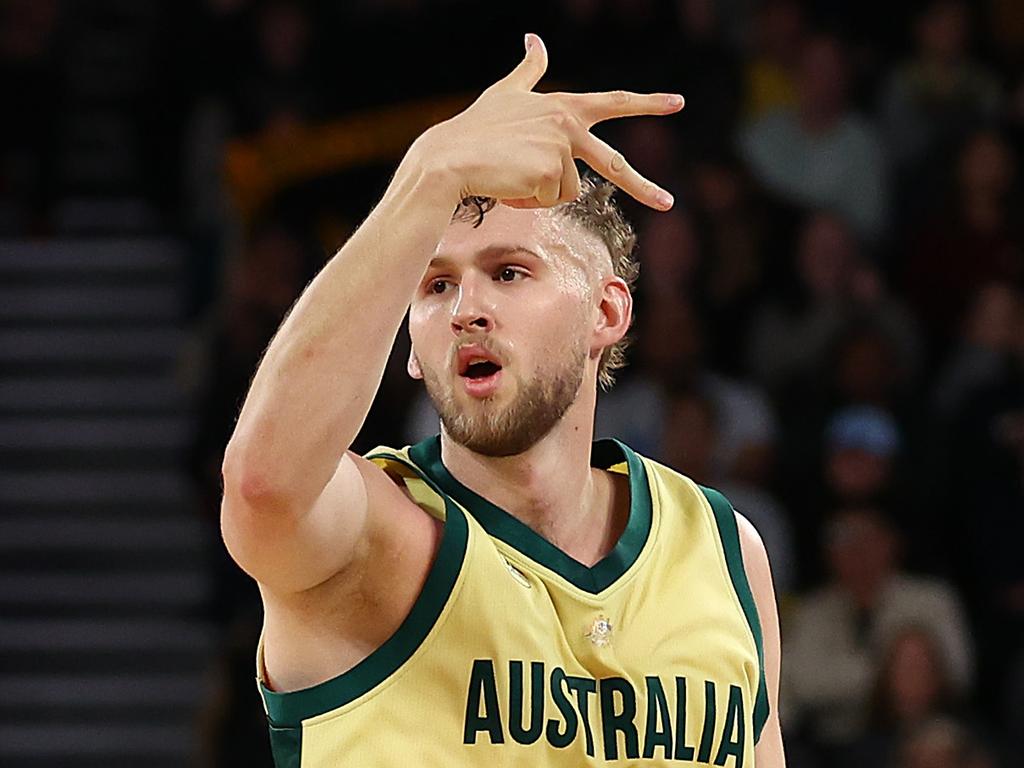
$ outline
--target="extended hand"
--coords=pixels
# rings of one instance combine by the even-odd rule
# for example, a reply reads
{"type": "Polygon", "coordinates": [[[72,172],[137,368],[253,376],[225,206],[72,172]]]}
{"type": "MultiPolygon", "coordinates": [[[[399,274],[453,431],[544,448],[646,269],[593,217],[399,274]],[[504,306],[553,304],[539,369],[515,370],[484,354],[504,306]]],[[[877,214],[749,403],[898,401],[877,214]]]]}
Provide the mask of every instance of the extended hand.
{"type": "Polygon", "coordinates": [[[581,184],[573,158],[578,158],[640,202],[663,211],[672,206],[672,196],[632,168],[622,154],[589,132],[592,125],[618,117],[673,114],[683,107],[683,97],[672,94],[642,94],[620,91],[593,93],[533,93],[533,89],[548,69],[546,47],[537,35],[526,35],[527,55],[512,72],[485,90],[469,108],[454,117],[431,128],[417,140],[424,162],[439,164],[450,177],[460,199],[472,195],[491,197],[516,207],[548,207],[577,198],[581,184]]]}

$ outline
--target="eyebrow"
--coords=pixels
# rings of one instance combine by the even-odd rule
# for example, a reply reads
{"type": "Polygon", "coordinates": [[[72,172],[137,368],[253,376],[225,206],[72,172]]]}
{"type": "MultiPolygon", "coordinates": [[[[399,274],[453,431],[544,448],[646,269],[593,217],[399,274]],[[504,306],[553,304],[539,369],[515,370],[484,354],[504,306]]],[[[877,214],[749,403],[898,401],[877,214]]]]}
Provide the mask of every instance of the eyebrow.
{"type": "MultiPolygon", "coordinates": [[[[486,259],[504,256],[514,253],[525,253],[531,255],[539,261],[547,263],[547,259],[533,250],[522,245],[493,245],[476,252],[472,255],[474,260],[481,259],[486,259]]],[[[428,265],[428,269],[447,266],[452,264],[453,260],[449,257],[442,254],[431,259],[428,265]]]]}

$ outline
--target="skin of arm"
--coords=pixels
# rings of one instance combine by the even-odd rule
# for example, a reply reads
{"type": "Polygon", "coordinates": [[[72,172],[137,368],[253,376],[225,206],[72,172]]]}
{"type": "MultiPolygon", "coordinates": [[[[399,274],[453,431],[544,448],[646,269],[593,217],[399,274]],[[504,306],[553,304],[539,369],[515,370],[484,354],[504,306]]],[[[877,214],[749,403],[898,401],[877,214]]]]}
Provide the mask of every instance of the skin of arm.
{"type": "Polygon", "coordinates": [[[581,189],[574,159],[579,158],[641,202],[662,211],[672,207],[671,196],[633,170],[621,155],[588,131],[595,123],[617,117],[672,114],[682,108],[682,97],[665,94],[637,94],[620,91],[584,94],[532,92],[547,69],[547,53],[538,36],[528,35],[526,56],[511,73],[490,87],[464,112],[429,129],[412,144],[381,200],[360,227],[303,292],[272,340],[254,377],[223,460],[222,534],[230,554],[245,571],[273,593],[286,594],[307,591],[345,570],[356,559],[367,561],[367,541],[386,548],[401,536],[402,514],[381,520],[403,498],[388,491],[380,470],[346,451],[366,418],[409,303],[460,199],[471,195],[491,197],[515,207],[548,207],[575,199],[581,189]]]}
{"type": "Polygon", "coordinates": [[[755,765],[759,768],[785,768],[785,759],[778,710],[779,687],[781,660],[781,646],[778,613],[768,556],[760,536],[753,525],[743,515],[736,514],[744,566],[758,612],[763,636],[765,674],[768,693],[770,714],[755,749],[755,765]]]}

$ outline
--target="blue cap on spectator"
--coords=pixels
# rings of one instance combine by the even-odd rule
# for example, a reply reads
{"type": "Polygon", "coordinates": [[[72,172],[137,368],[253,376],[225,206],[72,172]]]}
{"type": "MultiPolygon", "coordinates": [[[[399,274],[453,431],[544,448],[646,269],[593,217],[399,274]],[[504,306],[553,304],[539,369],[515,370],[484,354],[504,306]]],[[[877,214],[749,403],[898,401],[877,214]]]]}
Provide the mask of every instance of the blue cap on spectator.
{"type": "Polygon", "coordinates": [[[900,437],[898,428],[893,418],[885,410],[872,406],[851,406],[838,411],[830,420],[827,430],[829,450],[858,449],[883,457],[889,457],[899,449],[900,437]]]}

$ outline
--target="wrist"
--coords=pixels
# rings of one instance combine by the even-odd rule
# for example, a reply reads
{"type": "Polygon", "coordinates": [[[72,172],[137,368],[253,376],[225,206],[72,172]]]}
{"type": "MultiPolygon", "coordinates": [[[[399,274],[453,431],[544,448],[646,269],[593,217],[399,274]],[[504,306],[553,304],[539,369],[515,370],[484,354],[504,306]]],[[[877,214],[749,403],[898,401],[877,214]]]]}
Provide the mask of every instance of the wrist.
{"type": "Polygon", "coordinates": [[[456,174],[445,161],[431,141],[431,131],[429,130],[415,140],[400,163],[393,182],[409,190],[418,197],[429,198],[452,213],[463,197],[460,181],[456,174]]]}

